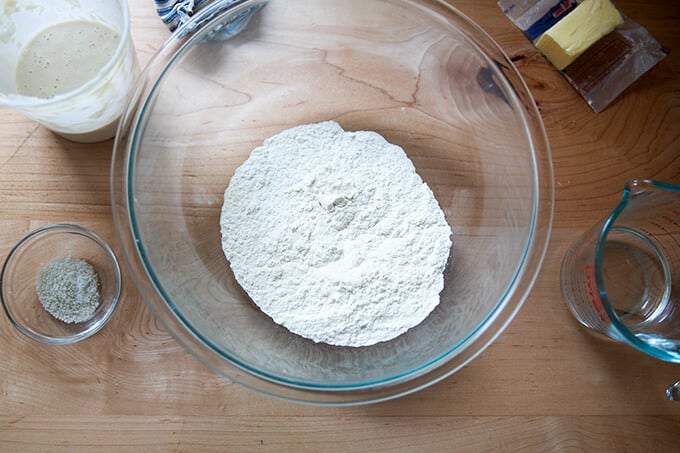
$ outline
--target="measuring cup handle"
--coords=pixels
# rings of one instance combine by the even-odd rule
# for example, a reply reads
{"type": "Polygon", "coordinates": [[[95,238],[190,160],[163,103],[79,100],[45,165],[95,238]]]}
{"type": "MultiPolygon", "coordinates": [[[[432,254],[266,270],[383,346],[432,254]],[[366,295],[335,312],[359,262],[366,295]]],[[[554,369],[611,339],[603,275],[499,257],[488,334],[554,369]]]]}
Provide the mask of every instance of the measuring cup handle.
{"type": "Polygon", "coordinates": [[[668,386],[666,390],[666,396],[669,400],[674,401],[680,401],[680,380],[678,380],[678,381],[668,386]]]}

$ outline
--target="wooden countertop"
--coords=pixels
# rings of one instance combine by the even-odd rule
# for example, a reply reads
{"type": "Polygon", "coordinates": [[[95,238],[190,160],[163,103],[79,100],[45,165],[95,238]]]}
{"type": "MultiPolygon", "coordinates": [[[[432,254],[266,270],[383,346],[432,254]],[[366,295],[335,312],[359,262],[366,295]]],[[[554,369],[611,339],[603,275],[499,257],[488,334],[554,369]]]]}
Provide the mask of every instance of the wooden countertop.
{"type": "MultiPolygon", "coordinates": [[[[567,245],[617,204],[624,184],[630,178],[650,178],[680,184],[680,12],[676,0],[616,0],[620,10],[646,27],[672,53],[602,113],[596,115],[505,17],[494,0],[450,0],[491,34],[516,63],[540,107],[552,147],[555,175],[555,214],[552,238],[540,276],[523,309],[499,339],[464,369],[428,389],[390,402],[354,408],[320,408],[288,403],[261,396],[217,377],[176,344],[155,321],[126,275],[120,307],[105,329],[87,341],[72,346],[52,347],[31,342],[14,329],[4,315],[0,317],[0,451],[60,451],[73,449],[139,451],[400,451],[563,450],[567,449],[677,451],[680,428],[680,404],[665,400],[664,387],[680,378],[680,366],[656,361],[628,347],[595,338],[576,324],[560,297],[559,267],[567,245]]],[[[15,241],[34,228],[52,222],[71,222],[88,226],[115,245],[109,201],[109,169],[112,141],[90,146],[67,142],[13,111],[2,107],[0,114],[0,253],[3,261],[15,241]]],[[[132,33],[141,63],[145,64],[169,34],[155,15],[153,1],[132,0],[132,33]]]]}

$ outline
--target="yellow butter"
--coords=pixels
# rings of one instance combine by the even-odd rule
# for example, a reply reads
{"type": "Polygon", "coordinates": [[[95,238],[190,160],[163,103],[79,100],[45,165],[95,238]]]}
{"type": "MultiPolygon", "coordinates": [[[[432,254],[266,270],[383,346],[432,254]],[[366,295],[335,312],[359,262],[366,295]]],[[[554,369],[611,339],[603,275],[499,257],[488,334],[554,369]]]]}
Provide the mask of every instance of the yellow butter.
{"type": "Polygon", "coordinates": [[[609,0],[585,0],[566,16],[539,37],[535,44],[538,49],[546,56],[557,69],[562,70],[588,49],[591,45],[623,23],[622,16],[609,0]]]}

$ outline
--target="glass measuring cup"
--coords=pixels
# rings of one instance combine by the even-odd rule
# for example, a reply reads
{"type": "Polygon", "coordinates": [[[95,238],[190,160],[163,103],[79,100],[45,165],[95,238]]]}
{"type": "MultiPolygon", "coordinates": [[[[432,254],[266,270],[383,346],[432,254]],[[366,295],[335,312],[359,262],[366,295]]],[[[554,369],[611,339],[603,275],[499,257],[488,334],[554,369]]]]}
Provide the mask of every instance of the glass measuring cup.
{"type": "Polygon", "coordinates": [[[79,142],[95,142],[114,137],[117,124],[135,80],[140,71],[130,33],[128,4],[126,0],[52,0],[48,2],[35,0],[0,1],[0,104],[14,109],[67,139],[79,142]],[[24,89],[29,85],[33,86],[31,90],[24,89]]]}
{"type": "Polygon", "coordinates": [[[573,314],[580,323],[596,332],[634,347],[651,356],[666,361],[680,363],[680,186],[647,180],[633,180],[626,185],[621,202],[608,216],[586,232],[570,246],[563,260],[561,271],[561,286],[563,297],[573,314]]]}

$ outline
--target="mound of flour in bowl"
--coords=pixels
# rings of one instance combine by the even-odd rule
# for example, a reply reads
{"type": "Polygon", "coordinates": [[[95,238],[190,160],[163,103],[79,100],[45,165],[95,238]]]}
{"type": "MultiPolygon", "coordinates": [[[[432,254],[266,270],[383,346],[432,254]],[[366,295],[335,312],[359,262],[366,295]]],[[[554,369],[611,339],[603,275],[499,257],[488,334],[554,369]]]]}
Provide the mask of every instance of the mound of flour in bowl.
{"type": "Polygon", "coordinates": [[[392,339],[423,321],[439,302],[439,294],[443,288],[443,273],[451,246],[451,230],[432,192],[417,174],[411,161],[400,147],[389,143],[379,134],[367,131],[345,132],[337,123],[329,121],[290,128],[264,141],[235,172],[226,190],[220,218],[223,250],[239,283],[265,314],[291,331],[312,340],[338,346],[365,346],[392,339]]]}

